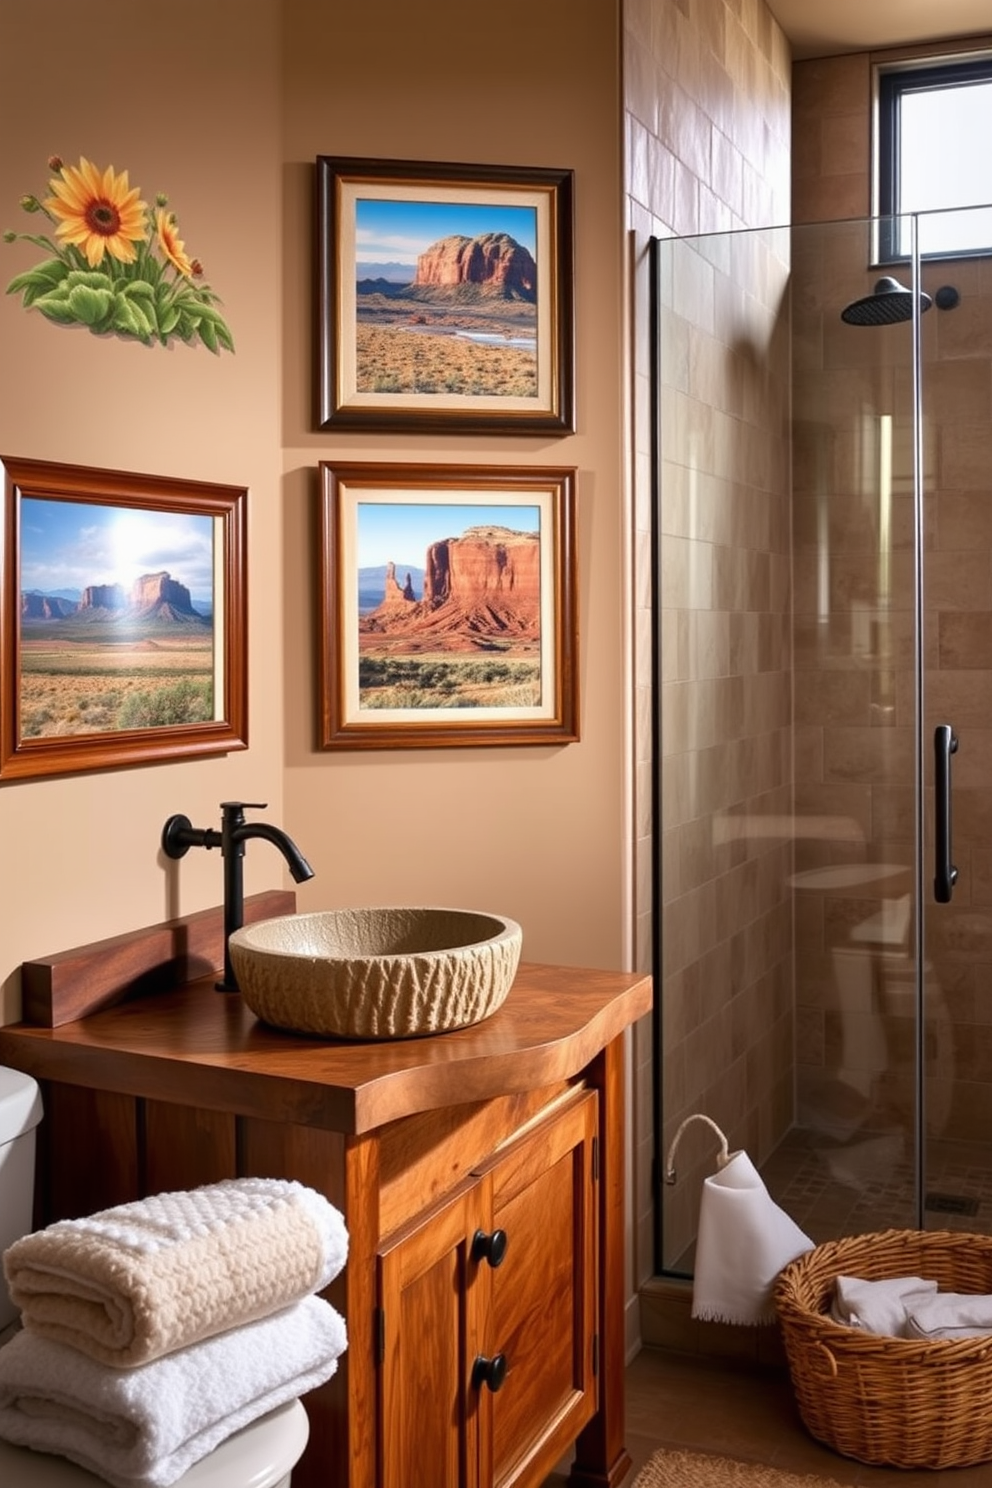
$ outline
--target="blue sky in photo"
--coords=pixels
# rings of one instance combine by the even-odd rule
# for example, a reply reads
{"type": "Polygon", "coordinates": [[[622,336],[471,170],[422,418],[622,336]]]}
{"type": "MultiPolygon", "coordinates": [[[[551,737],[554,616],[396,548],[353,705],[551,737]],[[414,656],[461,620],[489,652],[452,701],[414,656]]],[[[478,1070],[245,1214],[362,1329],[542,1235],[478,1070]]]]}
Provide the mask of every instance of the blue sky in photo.
{"type": "Polygon", "coordinates": [[[77,591],[91,585],[118,583],[128,589],[139,576],[164,570],[190,590],[193,601],[210,603],[213,596],[213,516],[102,505],[87,502],[27,497],[21,499],[20,584],[21,591],[77,591]]]}
{"type": "Polygon", "coordinates": [[[357,565],[359,569],[375,567],[394,561],[398,570],[423,567],[429,545],[443,539],[461,537],[466,529],[475,526],[501,526],[517,532],[540,532],[540,508],[536,505],[394,503],[358,502],[356,518],[357,565]]]}
{"type": "Polygon", "coordinates": [[[441,238],[455,234],[473,237],[488,232],[506,232],[536,257],[536,233],[537,213],[535,208],[498,205],[357,199],[355,210],[355,257],[362,263],[407,263],[415,267],[417,256],[441,238]]]}

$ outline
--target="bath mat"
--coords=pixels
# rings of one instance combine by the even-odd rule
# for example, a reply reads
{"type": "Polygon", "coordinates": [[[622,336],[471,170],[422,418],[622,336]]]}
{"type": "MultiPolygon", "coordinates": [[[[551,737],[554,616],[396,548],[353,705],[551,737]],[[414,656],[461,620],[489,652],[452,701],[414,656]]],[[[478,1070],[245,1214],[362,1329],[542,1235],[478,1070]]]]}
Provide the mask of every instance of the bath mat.
{"type": "Polygon", "coordinates": [[[768,1466],[688,1451],[663,1449],[655,1452],[633,1482],[632,1488],[842,1488],[835,1480],[815,1475],[798,1474],[768,1466]]]}

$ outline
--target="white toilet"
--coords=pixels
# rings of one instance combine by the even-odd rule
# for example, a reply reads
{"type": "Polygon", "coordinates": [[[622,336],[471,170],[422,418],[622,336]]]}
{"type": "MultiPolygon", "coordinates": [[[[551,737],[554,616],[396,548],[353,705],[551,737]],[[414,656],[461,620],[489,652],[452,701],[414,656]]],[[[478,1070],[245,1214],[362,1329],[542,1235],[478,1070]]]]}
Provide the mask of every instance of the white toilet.
{"type": "MultiPolygon", "coordinates": [[[[292,1470],[304,1451],[310,1430],[304,1405],[296,1399],[232,1435],[173,1484],[173,1488],[289,1488],[292,1470]]],[[[35,1081],[25,1074],[0,1066],[0,1253],[32,1228],[32,1213],[36,1128],[43,1114],[40,1092],[35,1081]]],[[[102,1480],[64,1458],[15,1446],[0,1439],[0,1483],[15,1488],[99,1488],[102,1480]]],[[[0,1272],[0,1342],[18,1317],[0,1272]]]]}

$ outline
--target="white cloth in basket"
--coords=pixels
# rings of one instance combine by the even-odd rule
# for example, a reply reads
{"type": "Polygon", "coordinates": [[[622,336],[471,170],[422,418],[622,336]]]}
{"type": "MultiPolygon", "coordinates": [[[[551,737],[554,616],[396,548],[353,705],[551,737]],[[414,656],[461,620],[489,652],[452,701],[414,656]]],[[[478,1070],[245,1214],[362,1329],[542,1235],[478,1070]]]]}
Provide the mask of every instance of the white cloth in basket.
{"type": "Polygon", "coordinates": [[[836,1322],[871,1333],[899,1337],[906,1336],[907,1309],[936,1296],[938,1282],[910,1276],[869,1280],[840,1274],[836,1279],[830,1315],[836,1322]]]}
{"type": "Polygon", "coordinates": [[[704,1320],[745,1325],[774,1323],[773,1285],[781,1268],[813,1247],[813,1242],[773,1200],[746,1153],[738,1151],[714,1174],[703,1181],[694,1274],[692,1316],[704,1320]]]}
{"type": "Polygon", "coordinates": [[[982,1295],[937,1292],[933,1297],[907,1304],[905,1337],[928,1340],[970,1338],[992,1333],[992,1296],[982,1295]]]}

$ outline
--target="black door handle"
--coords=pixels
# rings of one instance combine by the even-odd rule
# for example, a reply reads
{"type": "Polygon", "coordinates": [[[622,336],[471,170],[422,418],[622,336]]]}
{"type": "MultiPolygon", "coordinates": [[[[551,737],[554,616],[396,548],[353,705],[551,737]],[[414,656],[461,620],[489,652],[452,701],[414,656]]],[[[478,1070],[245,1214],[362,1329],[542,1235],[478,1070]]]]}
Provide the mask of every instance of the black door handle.
{"type": "Polygon", "coordinates": [[[958,739],[950,725],[942,724],[936,727],[934,735],[935,767],[935,868],[934,891],[936,902],[949,903],[959,872],[952,862],[951,827],[951,756],[958,750],[958,739]]]}
{"type": "Polygon", "coordinates": [[[506,1355],[500,1352],[491,1357],[478,1356],[473,1363],[472,1382],[474,1388],[479,1389],[484,1385],[493,1393],[497,1393],[502,1387],[505,1381],[508,1369],[506,1355]]]}
{"type": "Polygon", "coordinates": [[[471,1250],[472,1260],[479,1261],[485,1259],[492,1268],[498,1268],[504,1259],[508,1244],[508,1237],[505,1230],[497,1228],[490,1233],[480,1229],[474,1233],[471,1250]]]}

